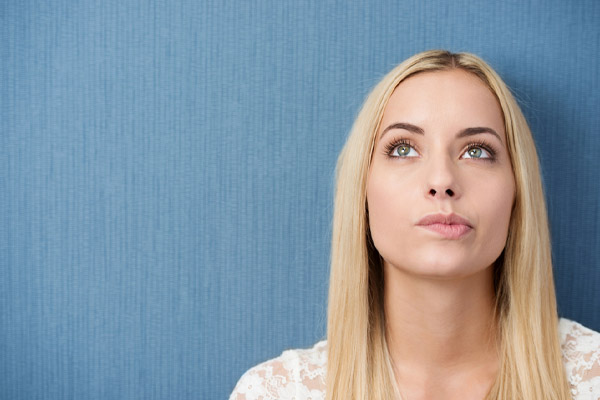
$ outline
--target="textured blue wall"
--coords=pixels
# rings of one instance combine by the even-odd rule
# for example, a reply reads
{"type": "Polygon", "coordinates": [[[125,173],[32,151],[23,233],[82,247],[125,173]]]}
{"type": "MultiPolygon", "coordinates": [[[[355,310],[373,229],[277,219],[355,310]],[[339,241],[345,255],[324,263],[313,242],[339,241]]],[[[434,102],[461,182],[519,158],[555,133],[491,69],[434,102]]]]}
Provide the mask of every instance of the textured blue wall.
{"type": "Polygon", "coordinates": [[[307,346],[324,336],[333,171],[337,155],[365,94],[383,74],[410,54],[432,48],[473,51],[489,61],[513,87],[534,130],[542,160],[553,234],[560,313],[600,331],[600,186],[597,175],[600,165],[599,1],[431,1],[373,2],[213,1],[60,0],[50,1],[2,1],[0,5],[0,146],[0,399],[225,399],[244,370],[288,347],[307,346]]]}

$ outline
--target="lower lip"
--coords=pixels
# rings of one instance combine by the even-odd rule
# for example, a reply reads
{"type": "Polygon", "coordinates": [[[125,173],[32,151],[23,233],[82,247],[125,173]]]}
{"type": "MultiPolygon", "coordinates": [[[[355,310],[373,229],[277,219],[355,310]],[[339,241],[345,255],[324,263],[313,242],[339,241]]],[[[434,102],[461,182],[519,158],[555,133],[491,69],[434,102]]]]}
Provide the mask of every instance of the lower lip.
{"type": "Polygon", "coordinates": [[[447,239],[458,239],[468,234],[472,229],[472,228],[466,225],[460,224],[446,224],[436,223],[438,224],[422,225],[418,225],[423,228],[434,232],[447,239]]]}

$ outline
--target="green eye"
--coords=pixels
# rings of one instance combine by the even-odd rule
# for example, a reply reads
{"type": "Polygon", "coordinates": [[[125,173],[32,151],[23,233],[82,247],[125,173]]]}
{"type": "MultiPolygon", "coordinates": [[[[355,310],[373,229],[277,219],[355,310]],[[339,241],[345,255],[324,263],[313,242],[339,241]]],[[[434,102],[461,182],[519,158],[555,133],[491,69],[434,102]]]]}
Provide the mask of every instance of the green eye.
{"type": "Polygon", "coordinates": [[[412,145],[403,139],[396,141],[392,142],[385,147],[385,154],[390,157],[395,158],[409,158],[418,157],[418,153],[412,145]]]}
{"type": "Polygon", "coordinates": [[[469,146],[461,158],[480,159],[489,161],[493,161],[494,157],[494,151],[490,149],[483,145],[478,144],[474,144],[469,145],[469,146]]]}
{"type": "Polygon", "coordinates": [[[397,148],[397,154],[400,156],[405,156],[409,154],[411,150],[411,147],[406,145],[402,145],[397,148]]]}
{"type": "Polygon", "coordinates": [[[482,149],[480,148],[475,147],[468,150],[468,153],[471,158],[480,158],[482,155],[482,149]]]}

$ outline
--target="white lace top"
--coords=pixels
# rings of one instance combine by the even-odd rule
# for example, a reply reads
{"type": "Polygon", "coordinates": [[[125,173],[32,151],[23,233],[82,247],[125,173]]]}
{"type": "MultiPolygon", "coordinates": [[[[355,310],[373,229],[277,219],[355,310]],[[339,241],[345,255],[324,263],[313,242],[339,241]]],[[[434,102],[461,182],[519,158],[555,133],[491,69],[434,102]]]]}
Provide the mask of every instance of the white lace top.
{"type": "MultiPolygon", "coordinates": [[[[327,356],[326,347],[326,341],[320,341],[310,349],[284,351],[281,356],[265,362],[252,368],[241,377],[229,399],[232,400],[323,400],[325,396],[325,380],[327,356]]],[[[575,322],[561,318],[559,326],[560,339],[564,362],[574,400],[600,400],[600,333],[595,332],[575,322]]]]}

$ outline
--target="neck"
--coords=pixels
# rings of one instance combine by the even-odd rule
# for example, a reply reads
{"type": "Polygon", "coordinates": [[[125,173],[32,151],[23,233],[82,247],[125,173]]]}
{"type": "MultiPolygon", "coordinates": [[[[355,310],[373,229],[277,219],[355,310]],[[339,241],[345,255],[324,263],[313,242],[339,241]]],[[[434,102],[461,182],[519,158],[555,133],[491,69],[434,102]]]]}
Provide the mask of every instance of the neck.
{"type": "Polygon", "coordinates": [[[386,324],[386,337],[391,358],[398,381],[402,383],[406,379],[425,384],[429,381],[441,382],[465,375],[465,371],[479,375],[494,375],[497,368],[496,326],[494,312],[493,268],[490,267],[471,276],[452,279],[436,279],[411,275],[385,262],[384,269],[384,304],[386,324]]]}

